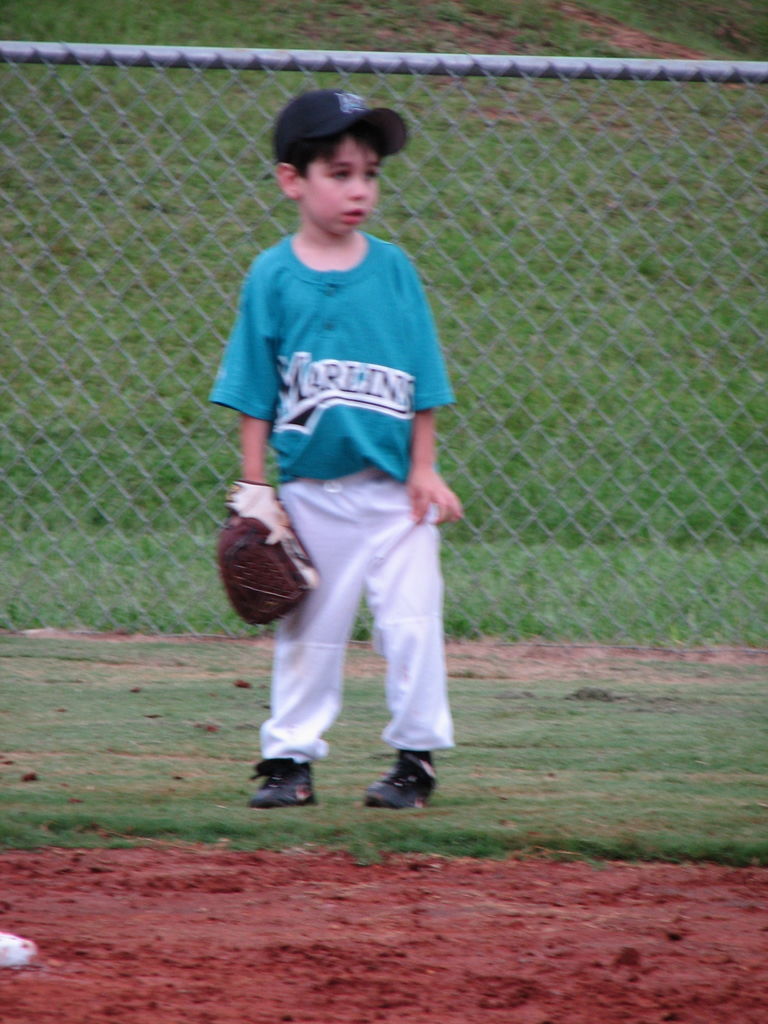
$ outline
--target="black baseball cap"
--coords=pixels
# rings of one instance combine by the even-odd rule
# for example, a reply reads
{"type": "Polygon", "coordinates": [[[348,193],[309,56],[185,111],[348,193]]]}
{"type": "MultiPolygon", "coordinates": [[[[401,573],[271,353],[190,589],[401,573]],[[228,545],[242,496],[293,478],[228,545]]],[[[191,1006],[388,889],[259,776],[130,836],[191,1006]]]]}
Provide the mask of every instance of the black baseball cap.
{"type": "Polygon", "coordinates": [[[407,131],[403,119],[393,110],[386,108],[368,108],[362,97],[349,92],[329,90],[316,90],[298,96],[287,105],[278,116],[274,132],[274,150],[278,162],[286,161],[290,148],[295,142],[305,139],[317,139],[332,136],[343,132],[359,122],[370,124],[379,132],[383,143],[382,156],[394,154],[404,147],[407,137],[407,131]]]}

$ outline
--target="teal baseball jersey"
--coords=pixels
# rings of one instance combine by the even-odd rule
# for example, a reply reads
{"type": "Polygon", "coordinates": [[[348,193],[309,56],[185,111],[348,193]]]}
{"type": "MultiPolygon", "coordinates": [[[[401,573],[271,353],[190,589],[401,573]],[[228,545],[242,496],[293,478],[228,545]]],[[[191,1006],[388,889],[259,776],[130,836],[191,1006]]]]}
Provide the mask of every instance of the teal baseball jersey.
{"type": "Polygon", "coordinates": [[[409,471],[413,413],[451,403],[454,398],[429,307],[417,272],[399,247],[366,234],[368,246],[365,258],[349,271],[314,271],[294,255],[290,237],[264,252],[253,263],[242,288],[239,311],[211,395],[211,401],[272,423],[270,442],[276,452],[281,482],[299,478],[332,479],[374,467],[403,482],[409,471]]]}

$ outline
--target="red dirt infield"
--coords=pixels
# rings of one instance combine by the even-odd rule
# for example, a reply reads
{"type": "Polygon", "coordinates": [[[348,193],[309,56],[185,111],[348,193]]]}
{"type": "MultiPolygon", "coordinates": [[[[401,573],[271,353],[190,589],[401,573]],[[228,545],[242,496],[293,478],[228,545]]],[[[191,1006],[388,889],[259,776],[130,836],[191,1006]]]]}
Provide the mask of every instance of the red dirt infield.
{"type": "Polygon", "coordinates": [[[40,954],[29,967],[0,969],[0,1020],[5,1024],[281,1024],[369,1024],[375,1022],[558,1024],[764,1024],[768,1019],[768,879],[767,869],[689,865],[450,859],[428,855],[388,857],[375,865],[360,865],[347,855],[323,851],[237,852],[218,847],[156,846],[124,850],[60,850],[14,851],[0,854],[0,928],[36,941],[40,954]]]}

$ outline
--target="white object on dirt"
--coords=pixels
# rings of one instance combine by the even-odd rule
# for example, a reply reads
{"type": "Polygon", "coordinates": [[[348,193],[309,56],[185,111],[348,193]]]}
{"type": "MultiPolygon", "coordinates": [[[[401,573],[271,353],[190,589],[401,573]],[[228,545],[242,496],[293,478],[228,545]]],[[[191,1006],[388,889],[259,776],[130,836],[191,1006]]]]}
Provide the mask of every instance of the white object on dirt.
{"type": "Polygon", "coordinates": [[[20,967],[28,965],[38,952],[36,944],[32,941],[10,933],[0,932],[0,967],[20,967]]]}

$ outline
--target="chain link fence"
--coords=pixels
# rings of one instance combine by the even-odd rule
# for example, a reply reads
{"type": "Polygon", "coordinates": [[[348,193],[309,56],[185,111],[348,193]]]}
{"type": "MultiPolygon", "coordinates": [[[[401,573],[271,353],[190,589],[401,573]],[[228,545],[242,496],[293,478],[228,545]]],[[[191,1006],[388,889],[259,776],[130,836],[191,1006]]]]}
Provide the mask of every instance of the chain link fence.
{"type": "Polygon", "coordinates": [[[448,633],[555,642],[763,646],[768,638],[768,313],[765,260],[768,64],[80,46],[0,42],[3,254],[0,421],[4,482],[0,530],[3,570],[0,628],[213,634],[242,632],[218,586],[212,553],[226,485],[239,472],[235,415],[209,405],[207,395],[230,328],[243,275],[258,251],[292,229],[294,213],[274,185],[269,136],[274,115],[287,98],[308,87],[342,87],[402,111],[411,126],[411,144],[385,167],[381,207],[370,230],[402,245],[416,261],[428,287],[459,401],[440,416],[442,471],[465,501],[466,521],[444,531],[448,633]]]}

